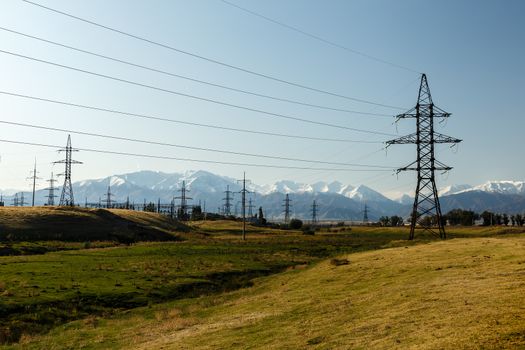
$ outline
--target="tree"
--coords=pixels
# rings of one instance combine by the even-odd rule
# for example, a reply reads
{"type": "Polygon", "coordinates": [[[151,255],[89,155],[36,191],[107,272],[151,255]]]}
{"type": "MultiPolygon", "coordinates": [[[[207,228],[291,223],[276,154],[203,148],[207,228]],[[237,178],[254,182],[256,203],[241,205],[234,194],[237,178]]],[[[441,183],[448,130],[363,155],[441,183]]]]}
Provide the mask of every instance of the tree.
{"type": "Polygon", "coordinates": [[[379,218],[379,222],[381,225],[382,226],[389,226],[390,224],[390,218],[387,216],[383,216],[379,218]]]}
{"type": "Polygon", "coordinates": [[[291,218],[289,225],[290,229],[301,229],[303,222],[299,219],[294,219],[296,218],[292,219],[291,218]]]}
{"type": "Polygon", "coordinates": [[[523,216],[520,214],[516,214],[516,224],[521,227],[522,226],[524,225],[524,221],[525,221],[523,216]]]}
{"type": "Polygon", "coordinates": [[[481,215],[481,217],[483,220],[483,226],[488,226],[493,225],[493,219],[494,215],[492,212],[488,211],[484,211],[481,215]]]}
{"type": "Polygon", "coordinates": [[[144,211],[149,212],[156,212],[156,207],[154,203],[152,202],[148,203],[144,208],[144,211]]]}
{"type": "Polygon", "coordinates": [[[198,205],[194,207],[193,208],[191,216],[191,219],[194,220],[201,220],[203,215],[202,214],[202,209],[200,205],[198,205]]]}
{"type": "Polygon", "coordinates": [[[475,220],[479,218],[479,215],[470,210],[454,209],[446,213],[445,217],[448,221],[450,225],[455,225],[472,226],[475,220]]]}
{"type": "Polygon", "coordinates": [[[502,219],[503,224],[506,226],[508,226],[509,222],[509,218],[507,214],[503,214],[502,219]]]}
{"type": "Polygon", "coordinates": [[[395,226],[394,227],[398,226],[402,226],[403,224],[403,218],[399,216],[395,215],[390,217],[390,222],[391,226],[395,226]]]}
{"type": "Polygon", "coordinates": [[[503,220],[501,219],[503,218],[501,214],[495,214],[493,220],[494,220],[494,224],[497,225],[502,225],[503,220]]]}
{"type": "Polygon", "coordinates": [[[259,206],[258,215],[258,223],[261,225],[265,225],[267,221],[266,220],[264,217],[263,211],[261,206],[260,208],[259,206]]]}

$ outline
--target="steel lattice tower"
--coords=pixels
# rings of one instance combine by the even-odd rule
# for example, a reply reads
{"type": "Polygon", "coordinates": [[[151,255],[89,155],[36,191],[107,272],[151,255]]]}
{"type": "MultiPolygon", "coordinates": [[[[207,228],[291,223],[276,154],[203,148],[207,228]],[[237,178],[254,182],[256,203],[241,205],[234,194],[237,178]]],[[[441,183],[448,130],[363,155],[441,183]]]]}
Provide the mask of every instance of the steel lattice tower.
{"type": "Polygon", "coordinates": [[[250,180],[246,180],[245,171],[243,174],[243,178],[242,180],[238,180],[237,182],[241,182],[242,181],[243,186],[241,192],[240,190],[241,196],[242,212],[243,222],[242,239],[245,240],[246,238],[246,193],[251,193],[250,191],[246,189],[246,185],[247,181],[249,184],[250,180]]]}
{"type": "Polygon", "coordinates": [[[54,162],[54,164],[65,164],[65,172],[59,176],[64,175],[64,184],[63,186],[59,204],[61,206],[74,206],[74,198],[72,185],[71,180],[71,168],[72,164],[81,164],[83,163],[72,159],[72,153],[79,151],[72,148],[70,135],[68,135],[67,145],[65,149],[60,149],[59,152],[65,152],[66,158],[63,160],[54,162]]]}
{"type": "Polygon", "coordinates": [[[248,204],[249,203],[247,207],[248,209],[248,217],[253,217],[253,208],[256,206],[252,204],[252,198],[249,198],[248,204]]]}
{"type": "Polygon", "coordinates": [[[229,190],[229,185],[227,185],[227,189],[224,192],[226,196],[226,197],[222,199],[225,201],[224,208],[224,215],[226,216],[230,216],[231,214],[231,209],[232,205],[231,202],[233,199],[233,192],[229,190]]]}
{"type": "Polygon", "coordinates": [[[36,160],[35,158],[34,168],[32,172],[32,176],[28,177],[29,180],[32,180],[32,205],[30,206],[34,207],[35,205],[35,198],[36,184],[36,180],[41,178],[37,176],[36,164],[36,160]]]}
{"type": "Polygon", "coordinates": [[[417,171],[418,175],[414,202],[411,217],[411,224],[409,240],[413,239],[416,228],[446,240],[446,235],[435,180],[435,171],[448,171],[453,169],[435,159],[435,144],[450,143],[454,144],[462,141],[433,131],[435,118],[448,118],[451,114],[444,111],[434,105],[432,99],[426,75],[422,74],[417,103],[415,107],[405,113],[397,115],[397,119],[416,118],[416,132],[406,136],[386,142],[388,146],[394,144],[417,144],[417,160],[405,167],[398,169],[398,172],[410,170],[417,171]]]}
{"type": "Polygon", "coordinates": [[[113,207],[114,200],[113,202],[112,197],[114,197],[114,195],[115,194],[111,193],[111,189],[110,184],[108,184],[107,193],[105,194],[106,208],[109,209],[113,207]]]}
{"type": "Polygon", "coordinates": [[[315,199],[314,201],[313,199],[312,210],[311,209],[312,217],[312,225],[313,225],[317,224],[318,220],[317,215],[318,210],[318,206],[315,199]]]}
{"type": "MultiPolygon", "coordinates": [[[[188,206],[187,202],[188,200],[192,200],[193,198],[187,196],[187,192],[191,192],[186,187],[185,179],[184,181],[183,179],[181,189],[178,191],[182,194],[181,195],[177,197],[173,197],[176,199],[180,199],[180,211],[181,219],[186,221],[187,215],[188,206]]],[[[160,206],[160,198],[159,200],[159,208],[160,206]]]]}
{"type": "Polygon", "coordinates": [[[51,178],[46,182],[49,182],[50,186],[44,190],[48,190],[48,194],[46,197],[48,198],[47,203],[48,206],[53,206],[55,205],[54,198],[58,196],[56,195],[55,194],[55,190],[57,189],[54,185],[57,180],[54,179],[53,172],[51,174],[51,178]]]}
{"type": "Polygon", "coordinates": [[[287,223],[289,222],[290,218],[291,199],[289,198],[289,194],[286,194],[284,201],[283,208],[284,206],[284,222],[287,223]]]}
{"type": "Polygon", "coordinates": [[[367,204],[365,203],[363,214],[363,224],[368,224],[369,220],[368,215],[369,212],[367,204]]]}

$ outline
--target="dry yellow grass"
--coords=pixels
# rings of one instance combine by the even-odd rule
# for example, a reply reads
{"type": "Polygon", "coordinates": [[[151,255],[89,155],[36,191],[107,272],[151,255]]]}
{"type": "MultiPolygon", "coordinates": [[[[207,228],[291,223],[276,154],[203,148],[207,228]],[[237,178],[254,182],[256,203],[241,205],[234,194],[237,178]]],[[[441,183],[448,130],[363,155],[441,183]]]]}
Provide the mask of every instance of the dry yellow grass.
{"type": "Polygon", "coordinates": [[[189,231],[186,226],[165,216],[154,213],[142,212],[120,209],[90,209],[75,207],[0,207],[0,240],[11,241],[47,241],[51,240],[74,241],[113,240],[118,236],[123,239],[148,240],[166,240],[174,238],[172,234],[189,231]]]}
{"type": "Polygon", "coordinates": [[[259,279],[253,287],[220,296],[212,296],[155,306],[151,309],[136,310],[119,318],[97,322],[97,326],[76,323],[54,331],[47,336],[25,339],[24,346],[32,348],[74,348],[87,344],[86,339],[97,340],[89,343],[90,348],[188,349],[460,349],[525,349],[525,237],[515,237],[458,239],[415,246],[365,252],[342,256],[351,262],[347,265],[334,266],[328,260],[306,269],[289,271],[280,275],[259,279]]]}
{"type": "Polygon", "coordinates": [[[266,281],[250,291],[245,291],[237,299],[211,308],[199,322],[185,329],[165,330],[159,338],[136,338],[134,342],[141,343],[140,348],[209,349],[242,348],[291,349],[313,348],[324,349],[391,349],[468,349],[491,348],[525,348],[525,238],[491,239],[454,240],[406,248],[399,248],[349,255],[350,264],[336,267],[327,262],[298,273],[288,273],[266,281]]]}

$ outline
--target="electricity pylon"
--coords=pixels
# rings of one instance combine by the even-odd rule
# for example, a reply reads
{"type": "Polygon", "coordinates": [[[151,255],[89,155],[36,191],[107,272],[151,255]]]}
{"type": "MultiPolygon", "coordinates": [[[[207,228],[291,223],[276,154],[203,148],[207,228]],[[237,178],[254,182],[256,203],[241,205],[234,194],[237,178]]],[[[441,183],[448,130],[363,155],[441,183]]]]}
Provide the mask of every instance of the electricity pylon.
{"type": "Polygon", "coordinates": [[[316,225],[318,221],[317,214],[318,208],[318,204],[317,206],[316,200],[313,200],[312,208],[311,213],[312,211],[312,225],[316,225]]]}
{"type": "Polygon", "coordinates": [[[54,179],[53,172],[52,172],[49,180],[46,181],[49,182],[49,187],[44,190],[47,190],[48,191],[48,195],[46,196],[48,200],[47,201],[47,205],[49,206],[53,206],[55,205],[54,198],[58,196],[55,193],[56,188],[54,183],[58,181],[54,179]]]}
{"type": "Polygon", "coordinates": [[[365,203],[363,214],[363,224],[368,224],[369,220],[368,215],[369,212],[367,204],[365,203]]]}
{"type": "Polygon", "coordinates": [[[286,194],[284,201],[283,208],[284,206],[284,222],[287,223],[288,223],[290,219],[290,215],[291,201],[293,201],[289,198],[289,194],[286,194]]]}
{"type": "Polygon", "coordinates": [[[71,180],[71,168],[72,164],[81,164],[83,163],[72,159],[72,152],[78,152],[78,150],[72,148],[70,134],[68,137],[66,148],[58,150],[61,152],[65,152],[66,158],[62,160],[54,162],[54,164],[65,164],[65,172],[58,176],[64,176],[64,184],[63,186],[59,204],[61,206],[74,206],[74,198],[72,185],[71,180]]]}
{"type": "Polygon", "coordinates": [[[243,222],[242,239],[245,240],[246,238],[246,193],[252,193],[246,189],[246,182],[250,182],[250,180],[246,180],[245,172],[244,172],[242,180],[238,180],[237,182],[241,182],[242,181],[243,186],[241,192],[240,190],[241,196],[242,212],[243,222]]]}
{"type": "Polygon", "coordinates": [[[231,214],[231,209],[232,205],[231,202],[233,199],[233,192],[229,190],[229,185],[227,185],[227,188],[224,192],[226,196],[222,199],[225,201],[224,206],[224,215],[226,216],[230,216],[231,214]]]}
{"type": "Polygon", "coordinates": [[[249,198],[248,204],[249,203],[247,207],[248,209],[248,217],[253,217],[253,208],[256,206],[252,204],[252,198],[249,198]]]}
{"type": "Polygon", "coordinates": [[[114,197],[114,195],[115,194],[111,193],[111,189],[110,184],[108,184],[107,193],[105,194],[106,208],[108,209],[112,208],[114,200],[113,202],[112,197],[114,197]]]}
{"type": "Polygon", "coordinates": [[[176,199],[180,199],[180,219],[182,220],[186,220],[187,216],[187,207],[188,209],[187,200],[188,200],[194,199],[192,198],[187,196],[187,192],[191,192],[186,187],[185,179],[184,181],[183,179],[181,189],[178,191],[182,194],[181,195],[177,197],[173,197],[176,199]]]}
{"type": "Polygon", "coordinates": [[[448,171],[453,169],[435,159],[435,144],[450,143],[454,144],[462,141],[433,131],[435,118],[448,118],[451,114],[444,111],[434,105],[432,99],[426,75],[422,74],[417,103],[415,107],[405,113],[397,115],[397,120],[411,118],[416,118],[416,132],[406,136],[386,142],[387,146],[394,144],[417,144],[417,159],[407,166],[397,170],[397,172],[411,170],[418,172],[414,203],[411,216],[411,224],[409,240],[413,240],[416,228],[420,229],[424,232],[428,232],[445,240],[446,236],[435,180],[435,171],[448,171]],[[437,222],[433,222],[433,214],[437,222]]]}
{"type": "Polygon", "coordinates": [[[37,176],[36,163],[36,157],[35,159],[34,168],[31,172],[31,176],[26,179],[31,180],[32,180],[32,202],[31,206],[34,207],[35,203],[36,182],[37,179],[41,179],[41,178],[37,176]]]}

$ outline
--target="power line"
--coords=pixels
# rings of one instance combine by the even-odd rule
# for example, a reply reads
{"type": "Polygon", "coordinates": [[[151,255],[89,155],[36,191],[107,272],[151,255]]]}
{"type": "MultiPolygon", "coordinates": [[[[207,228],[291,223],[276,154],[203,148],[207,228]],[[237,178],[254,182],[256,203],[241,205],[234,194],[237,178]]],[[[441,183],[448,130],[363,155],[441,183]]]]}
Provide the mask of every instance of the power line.
{"type": "Polygon", "coordinates": [[[269,99],[284,102],[310,107],[338,112],[371,116],[380,117],[391,117],[391,114],[384,114],[360,111],[326,106],[315,104],[284,98],[263,94],[243,89],[240,89],[224,85],[198,79],[158,69],[116,58],[100,54],[46,39],[17,31],[0,26],[0,30],[6,31],[15,34],[54,45],[86,54],[127,65],[146,70],[186,80],[232,91],[245,94],[269,99]]]}
{"type": "Polygon", "coordinates": [[[323,164],[349,166],[356,166],[370,168],[393,169],[390,167],[377,165],[359,164],[336,162],[330,162],[319,160],[313,160],[276,156],[249,153],[234,151],[223,150],[211,148],[198,147],[155,141],[138,139],[97,133],[93,133],[75,130],[49,127],[39,125],[22,123],[0,120],[0,123],[9,125],[33,128],[44,130],[55,131],[75,134],[116,140],[132,142],[155,145],[165,146],[188,149],[203,151],[237,155],[271,159],[291,161],[323,164]]]}
{"type": "Polygon", "coordinates": [[[13,56],[66,69],[111,80],[167,93],[189,98],[216,104],[252,112],[279,118],[297,121],[317,125],[365,133],[381,135],[391,136],[393,135],[375,131],[353,128],[340,125],[316,121],[267,111],[239,105],[203,97],[184,93],[151,85],[145,84],[124,79],[78,68],[32,57],[4,50],[0,50],[1,53],[13,56]]]}
{"type": "MultiPolygon", "coordinates": [[[[167,160],[174,160],[191,162],[215,164],[241,166],[246,166],[264,168],[287,169],[307,170],[318,171],[340,171],[363,172],[389,172],[393,170],[381,169],[362,169],[340,168],[316,168],[293,166],[284,166],[268,164],[245,163],[237,162],[231,162],[200,159],[185,158],[168,156],[134,153],[88,148],[80,148],[76,147],[75,150],[87,152],[137,157],[167,160]]],[[[62,146],[39,143],[19,141],[0,139],[0,142],[23,145],[52,148],[59,148],[62,146]]]]}
{"type": "Polygon", "coordinates": [[[369,59],[417,74],[422,74],[415,70],[405,66],[401,65],[376,57],[348,47],[337,43],[333,41],[326,39],[314,34],[310,33],[298,28],[276,20],[261,14],[225,0],[219,0],[228,5],[236,8],[240,10],[265,20],[301,34],[308,37],[324,43],[329,45],[352,53],[369,59]]]}
{"type": "Polygon", "coordinates": [[[44,9],[95,26],[144,42],[176,52],[196,58],[232,69],[260,77],[296,87],[316,92],[357,102],[379,106],[383,107],[403,110],[404,108],[378,103],[364,99],[356,98],[328,91],[293,82],[244,68],[231,64],[197,54],[182,50],[169,45],[165,44],[139,36],[89,20],[65,12],[28,0],[21,0],[24,2],[31,5],[39,7],[44,9]]]}
{"type": "Polygon", "coordinates": [[[154,116],[134,113],[99,107],[68,102],[40,97],[20,94],[4,91],[0,91],[0,94],[43,102],[63,105],[72,107],[111,113],[131,117],[181,124],[193,126],[224,130],[238,132],[288,138],[302,139],[316,141],[342,142],[351,143],[377,143],[384,143],[380,141],[355,140],[313,137],[306,136],[276,133],[245,129],[226,127],[222,126],[184,121],[154,116]]]}

